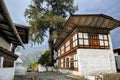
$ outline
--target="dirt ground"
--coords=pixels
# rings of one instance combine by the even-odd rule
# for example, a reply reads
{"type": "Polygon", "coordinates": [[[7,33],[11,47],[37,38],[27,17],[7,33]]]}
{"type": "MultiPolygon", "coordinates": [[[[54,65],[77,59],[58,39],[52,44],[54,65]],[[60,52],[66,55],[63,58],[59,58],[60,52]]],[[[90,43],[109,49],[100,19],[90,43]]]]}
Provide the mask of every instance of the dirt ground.
{"type": "Polygon", "coordinates": [[[103,77],[104,79],[102,80],[120,80],[120,73],[111,73],[109,74],[104,74],[103,77]]]}
{"type": "Polygon", "coordinates": [[[35,77],[34,78],[36,79],[32,79],[34,80],[83,80],[83,77],[70,75],[71,74],[64,74],[57,72],[28,72],[23,76],[15,76],[14,80],[32,80],[31,78],[35,77]]]}
{"type": "MultiPolygon", "coordinates": [[[[81,76],[77,76],[70,74],[65,74],[58,72],[27,72],[25,75],[21,76],[15,76],[14,80],[89,80],[87,79],[83,79],[85,78],[81,76]],[[34,77],[36,79],[30,79],[34,77]]],[[[109,74],[103,74],[101,79],[95,79],[98,80],[120,80],[120,73],[111,73],[109,74]]]]}

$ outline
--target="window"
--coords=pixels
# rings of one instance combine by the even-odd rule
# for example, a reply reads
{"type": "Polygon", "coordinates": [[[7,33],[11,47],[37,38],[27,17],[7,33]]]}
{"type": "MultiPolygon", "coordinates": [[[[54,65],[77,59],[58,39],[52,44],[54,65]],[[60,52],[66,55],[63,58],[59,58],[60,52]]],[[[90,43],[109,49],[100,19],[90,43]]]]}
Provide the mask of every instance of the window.
{"type": "Polygon", "coordinates": [[[78,33],[79,39],[79,45],[89,45],[88,38],[88,33],[78,33]]]}
{"type": "Polygon", "coordinates": [[[76,53],[74,56],[74,68],[78,68],[78,57],[76,53]]]}
{"type": "Polygon", "coordinates": [[[76,33],[73,37],[73,47],[77,46],[77,35],[76,33]]]}
{"type": "Polygon", "coordinates": [[[63,59],[61,59],[61,68],[63,68],[63,59]]]}
{"type": "Polygon", "coordinates": [[[61,54],[64,54],[64,44],[61,48],[61,54]]]}
{"type": "Polygon", "coordinates": [[[74,68],[74,61],[73,56],[71,56],[70,61],[70,69],[73,70],[74,68]]]}
{"type": "Polygon", "coordinates": [[[3,67],[13,67],[14,65],[14,61],[13,60],[9,60],[6,58],[5,58],[3,63],[3,67]]]}
{"type": "Polygon", "coordinates": [[[109,46],[108,37],[108,35],[106,34],[99,34],[100,46],[109,46]]]}
{"type": "Polygon", "coordinates": [[[60,55],[60,48],[58,51],[58,58],[60,55]]]}
{"type": "Polygon", "coordinates": [[[69,68],[69,58],[66,58],[66,68],[69,68]]]}
{"type": "Polygon", "coordinates": [[[80,33],[79,31],[78,36],[79,46],[85,48],[85,47],[88,48],[108,48],[109,47],[109,43],[108,36],[107,34],[100,34],[86,33],[80,33]]]}
{"type": "Polygon", "coordinates": [[[67,41],[65,45],[66,47],[66,52],[70,50],[70,41],[67,41]]]}
{"type": "Polygon", "coordinates": [[[92,47],[98,47],[99,45],[99,38],[98,34],[89,34],[89,45],[92,47]]]}
{"type": "Polygon", "coordinates": [[[69,69],[74,70],[76,70],[78,67],[78,58],[77,54],[73,54],[75,55],[71,55],[70,58],[70,63],[69,61],[70,64],[69,69]]]}

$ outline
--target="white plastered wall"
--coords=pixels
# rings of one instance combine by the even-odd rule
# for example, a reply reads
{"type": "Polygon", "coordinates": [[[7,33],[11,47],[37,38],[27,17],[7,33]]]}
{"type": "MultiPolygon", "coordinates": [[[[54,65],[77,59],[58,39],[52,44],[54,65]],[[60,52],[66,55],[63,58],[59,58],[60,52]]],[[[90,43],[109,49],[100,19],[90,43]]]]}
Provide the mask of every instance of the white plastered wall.
{"type": "MultiPolygon", "coordinates": [[[[14,67],[8,67],[6,68],[2,67],[1,69],[0,67],[0,80],[13,80],[14,79],[15,69],[14,67]]],[[[14,65],[15,67],[15,62],[14,65]]]]}
{"type": "Polygon", "coordinates": [[[109,38],[110,49],[77,49],[78,59],[78,66],[79,66],[78,70],[81,75],[87,75],[99,73],[109,73],[116,72],[116,68],[115,61],[113,53],[112,45],[111,41],[112,43],[110,35],[109,36],[108,34],[109,38]]]}
{"type": "Polygon", "coordinates": [[[4,38],[0,37],[0,47],[4,47],[3,48],[8,50],[9,52],[10,50],[10,44],[3,39],[4,38]]]}
{"type": "Polygon", "coordinates": [[[0,80],[13,80],[14,78],[14,70],[15,72],[14,68],[0,68],[0,80]]]}
{"type": "MultiPolygon", "coordinates": [[[[0,67],[1,65],[0,70],[0,80],[13,80],[14,78],[14,71],[15,71],[14,67],[9,67],[5,68],[3,67],[3,63],[4,57],[1,57],[1,58],[0,62],[1,60],[0,64],[1,63],[0,67]]],[[[10,49],[11,45],[1,37],[0,38],[0,47],[1,47],[9,51],[10,51],[10,49]]]]}

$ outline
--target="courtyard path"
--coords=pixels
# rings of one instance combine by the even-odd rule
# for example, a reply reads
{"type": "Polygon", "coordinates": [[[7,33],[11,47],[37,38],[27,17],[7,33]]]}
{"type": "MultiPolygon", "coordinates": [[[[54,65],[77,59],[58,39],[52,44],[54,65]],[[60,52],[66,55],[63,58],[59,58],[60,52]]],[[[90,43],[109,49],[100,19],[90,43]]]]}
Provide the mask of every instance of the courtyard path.
{"type": "Polygon", "coordinates": [[[30,78],[34,76],[35,77],[37,78],[34,80],[83,80],[82,77],[80,77],[68,74],[64,74],[57,72],[28,72],[23,76],[15,76],[15,79],[13,80],[33,80],[30,78]]]}

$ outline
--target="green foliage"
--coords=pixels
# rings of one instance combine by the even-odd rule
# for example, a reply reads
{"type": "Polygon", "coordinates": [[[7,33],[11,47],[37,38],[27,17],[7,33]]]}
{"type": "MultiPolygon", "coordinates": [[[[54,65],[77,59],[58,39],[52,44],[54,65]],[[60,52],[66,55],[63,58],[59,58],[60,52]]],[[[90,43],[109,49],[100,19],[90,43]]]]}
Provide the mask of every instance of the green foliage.
{"type": "Polygon", "coordinates": [[[70,14],[74,13],[77,9],[77,7],[73,5],[74,1],[75,0],[32,0],[32,3],[30,4],[28,10],[27,8],[24,14],[27,19],[28,22],[30,26],[30,40],[36,43],[38,43],[38,44],[43,42],[44,41],[44,37],[47,36],[46,33],[47,30],[53,29],[51,33],[49,34],[52,38],[52,39],[56,38],[61,29],[64,24],[66,20],[65,18],[70,14]]]}
{"type": "Polygon", "coordinates": [[[36,62],[32,62],[29,66],[30,70],[31,68],[33,72],[38,71],[38,63],[36,62]]]}
{"type": "Polygon", "coordinates": [[[40,62],[40,64],[45,66],[49,64],[50,60],[50,51],[47,50],[43,53],[45,54],[42,54],[38,61],[39,64],[40,62]]]}
{"type": "Polygon", "coordinates": [[[34,62],[34,61],[30,63],[29,66],[31,69],[32,67],[33,66],[37,64],[37,62],[34,62]]]}

